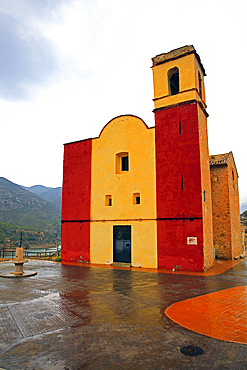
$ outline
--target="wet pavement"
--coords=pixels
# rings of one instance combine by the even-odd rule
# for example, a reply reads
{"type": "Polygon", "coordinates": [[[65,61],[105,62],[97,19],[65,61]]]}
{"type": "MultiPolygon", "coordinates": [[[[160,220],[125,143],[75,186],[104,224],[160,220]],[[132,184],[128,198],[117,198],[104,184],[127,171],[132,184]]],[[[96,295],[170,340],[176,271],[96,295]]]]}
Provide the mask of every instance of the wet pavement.
{"type": "MultiPolygon", "coordinates": [[[[99,268],[64,265],[46,261],[32,261],[25,264],[25,271],[32,270],[37,271],[37,276],[19,279],[0,278],[0,369],[62,369],[66,370],[91,369],[247,369],[247,345],[216,339],[188,329],[171,320],[165,313],[168,307],[177,302],[232,288],[247,286],[247,266],[245,260],[220,275],[204,276],[156,273],[142,270],[99,268]],[[180,352],[180,347],[193,346],[203,349],[205,354],[196,356],[186,356],[180,352]]],[[[241,308],[241,319],[247,310],[246,288],[238,288],[230,298],[224,297],[225,304],[231,299],[229,327],[235,328],[231,325],[232,318],[237,317],[241,308]],[[241,304],[235,306],[234,301],[238,302],[238,296],[241,304]]],[[[199,305],[197,310],[189,308],[191,322],[202,322],[206,315],[197,315],[204,305],[199,305]]],[[[0,272],[4,274],[13,267],[8,263],[0,263],[0,272]]],[[[240,330],[243,339],[247,337],[246,328],[243,324],[240,330]]],[[[219,299],[211,311],[212,318],[215,317],[215,308],[219,303],[219,299]]],[[[228,322],[223,320],[224,324],[218,326],[224,333],[224,326],[228,322]]],[[[211,313],[208,309],[207,318],[211,313]]]]}

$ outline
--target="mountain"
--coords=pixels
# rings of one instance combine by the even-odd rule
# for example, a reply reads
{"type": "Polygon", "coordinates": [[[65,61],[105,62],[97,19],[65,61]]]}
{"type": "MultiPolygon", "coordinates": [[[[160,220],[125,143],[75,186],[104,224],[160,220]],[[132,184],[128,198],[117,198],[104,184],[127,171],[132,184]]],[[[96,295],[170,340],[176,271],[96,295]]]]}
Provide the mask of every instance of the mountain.
{"type": "Polygon", "coordinates": [[[50,202],[60,209],[61,211],[62,201],[62,187],[53,188],[51,187],[46,187],[42,185],[33,185],[35,186],[27,187],[21,186],[25,189],[33,193],[46,200],[50,202]]]}
{"type": "Polygon", "coordinates": [[[50,186],[49,188],[42,185],[33,185],[35,186],[27,187],[22,186],[22,187],[31,192],[34,193],[39,196],[44,192],[46,192],[48,190],[52,189],[50,186]]]}
{"type": "Polygon", "coordinates": [[[241,204],[240,205],[240,212],[241,214],[245,211],[247,210],[247,203],[243,203],[241,204]]]}
{"type": "Polygon", "coordinates": [[[4,240],[5,246],[16,246],[17,241],[20,239],[20,232],[23,231],[23,246],[28,246],[32,247],[37,246],[43,246],[54,245],[55,243],[60,241],[60,210],[54,205],[44,199],[16,184],[0,176],[0,247],[4,240]]]}

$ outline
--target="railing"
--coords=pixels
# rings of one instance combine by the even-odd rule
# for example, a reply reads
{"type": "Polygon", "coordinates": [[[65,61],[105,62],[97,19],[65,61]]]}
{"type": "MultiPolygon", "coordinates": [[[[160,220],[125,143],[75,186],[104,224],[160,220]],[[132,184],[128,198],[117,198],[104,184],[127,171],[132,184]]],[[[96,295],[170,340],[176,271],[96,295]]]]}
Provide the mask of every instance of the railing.
{"type": "MultiPolygon", "coordinates": [[[[47,250],[40,252],[29,250],[23,250],[23,257],[28,258],[41,258],[52,257],[61,255],[61,250],[57,251],[47,251],[47,250]]],[[[8,249],[2,250],[4,249],[0,249],[0,258],[9,258],[14,259],[15,257],[16,250],[14,249],[8,249]]]]}
{"type": "Polygon", "coordinates": [[[6,250],[0,249],[0,258],[13,258],[11,259],[15,258],[15,254],[16,252],[17,251],[8,249],[6,250]]]}
{"type": "Polygon", "coordinates": [[[24,257],[28,258],[42,258],[58,256],[61,254],[61,251],[58,251],[58,254],[57,251],[50,251],[38,252],[34,252],[31,250],[24,250],[23,253],[24,257]]]}

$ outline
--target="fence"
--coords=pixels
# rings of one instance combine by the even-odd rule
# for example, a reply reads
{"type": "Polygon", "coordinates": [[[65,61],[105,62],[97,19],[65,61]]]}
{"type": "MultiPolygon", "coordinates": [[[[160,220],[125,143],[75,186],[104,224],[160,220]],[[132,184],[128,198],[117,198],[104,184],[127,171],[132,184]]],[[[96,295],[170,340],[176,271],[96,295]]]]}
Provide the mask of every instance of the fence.
{"type": "MultiPolygon", "coordinates": [[[[50,251],[48,250],[41,251],[23,250],[23,257],[28,258],[43,258],[57,256],[57,251],[53,249],[53,250],[50,251]]],[[[15,257],[16,250],[14,249],[0,249],[0,258],[10,258],[14,259],[15,257]]],[[[58,253],[59,256],[61,254],[61,250],[59,250],[58,253]]]]}

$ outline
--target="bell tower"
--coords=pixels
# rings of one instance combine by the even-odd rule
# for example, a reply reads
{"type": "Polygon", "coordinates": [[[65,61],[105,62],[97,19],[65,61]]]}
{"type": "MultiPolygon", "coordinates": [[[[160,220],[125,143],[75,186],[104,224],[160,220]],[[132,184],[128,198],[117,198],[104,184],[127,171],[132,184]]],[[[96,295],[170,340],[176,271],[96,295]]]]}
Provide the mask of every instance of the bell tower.
{"type": "Polygon", "coordinates": [[[193,271],[202,271],[212,266],[214,258],[213,251],[213,235],[210,174],[207,128],[207,118],[204,83],[205,71],[199,56],[193,46],[186,46],[152,58],[152,64],[154,87],[156,163],[156,190],[157,212],[157,251],[159,268],[193,271]]]}

